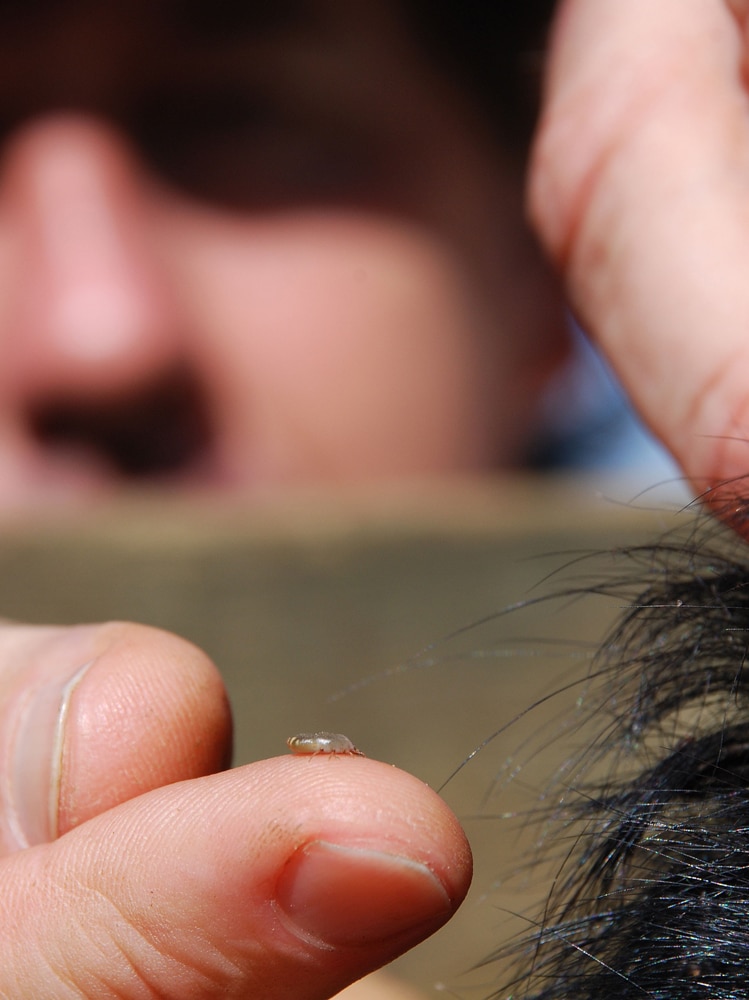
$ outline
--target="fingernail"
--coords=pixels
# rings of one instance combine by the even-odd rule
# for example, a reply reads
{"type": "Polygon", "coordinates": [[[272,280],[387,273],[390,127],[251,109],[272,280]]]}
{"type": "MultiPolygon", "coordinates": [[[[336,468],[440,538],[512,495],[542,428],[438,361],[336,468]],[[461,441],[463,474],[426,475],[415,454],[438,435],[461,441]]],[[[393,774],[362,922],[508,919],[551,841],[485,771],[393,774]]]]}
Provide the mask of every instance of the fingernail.
{"type": "Polygon", "coordinates": [[[65,728],[70,704],[73,693],[95,661],[92,660],[75,670],[68,678],[29,689],[23,702],[19,707],[15,731],[12,735],[12,753],[8,787],[4,790],[9,826],[20,848],[56,839],[65,728]]]}
{"type": "Polygon", "coordinates": [[[302,933],[327,946],[360,945],[386,940],[422,927],[436,927],[447,919],[453,908],[446,889],[425,865],[406,857],[364,848],[346,847],[319,841],[310,843],[295,853],[287,864],[279,882],[277,900],[282,910],[302,933]]]}

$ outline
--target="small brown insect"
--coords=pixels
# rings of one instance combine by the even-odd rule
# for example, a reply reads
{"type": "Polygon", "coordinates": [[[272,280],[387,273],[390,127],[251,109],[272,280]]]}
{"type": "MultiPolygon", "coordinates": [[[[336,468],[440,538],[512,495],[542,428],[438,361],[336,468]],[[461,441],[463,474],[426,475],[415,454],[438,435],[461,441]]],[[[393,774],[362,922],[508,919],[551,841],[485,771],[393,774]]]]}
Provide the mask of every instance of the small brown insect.
{"type": "Polygon", "coordinates": [[[288,738],[286,742],[293,753],[299,755],[312,755],[323,754],[340,755],[345,754],[365,756],[346,735],[322,731],[313,733],[301,733],[288,738]]]}

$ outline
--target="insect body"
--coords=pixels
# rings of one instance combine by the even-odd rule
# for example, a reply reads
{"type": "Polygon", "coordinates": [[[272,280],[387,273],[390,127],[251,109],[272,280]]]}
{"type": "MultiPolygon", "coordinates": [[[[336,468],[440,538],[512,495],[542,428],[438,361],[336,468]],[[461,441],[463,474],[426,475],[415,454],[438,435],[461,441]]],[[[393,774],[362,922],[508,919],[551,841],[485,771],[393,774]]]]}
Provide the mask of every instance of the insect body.
{"type": "Polygon", "coordinates": [[[293,753],[298,755],[337,754],[364,755],[346,735],[322,731],[313,733],[301,733],[288,738],[286,742],[293,753]]]}

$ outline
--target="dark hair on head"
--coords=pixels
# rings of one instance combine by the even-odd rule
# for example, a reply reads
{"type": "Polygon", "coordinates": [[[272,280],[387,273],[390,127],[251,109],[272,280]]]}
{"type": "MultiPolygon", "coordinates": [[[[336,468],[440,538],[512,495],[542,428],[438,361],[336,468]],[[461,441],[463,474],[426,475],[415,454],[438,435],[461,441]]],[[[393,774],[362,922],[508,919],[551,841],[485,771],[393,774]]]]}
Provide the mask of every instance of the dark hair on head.
{"type": "Polygon", "coordinates": [[[548,844],[562,840],[565,854],[535,934],[501,953],[514,956],[517,971],[510,986],[495,995],[540,1000],[629,1000],[646,997],[668,1000],[703,997],[725,1000],[748,996],[749,919],[749,549],[737,537],[710,521],[684,539],[670,537],[660,544],[625,551],[628,573],[595,589],[626,599],[630,607],[610,634],[597,657],[585,711],[599,731],[578,770],[566,773],[559,807],[550,826],[548,844]]]}
{"type": "Polygon", "coordinates": [[[556,0],[428,0],[402,0],[403,10],[427,50],[454,80],[472,93],[503,139],[522,147],[527,144],[534,125],[538,107],[542,60],[548,30],[556,0]]]}

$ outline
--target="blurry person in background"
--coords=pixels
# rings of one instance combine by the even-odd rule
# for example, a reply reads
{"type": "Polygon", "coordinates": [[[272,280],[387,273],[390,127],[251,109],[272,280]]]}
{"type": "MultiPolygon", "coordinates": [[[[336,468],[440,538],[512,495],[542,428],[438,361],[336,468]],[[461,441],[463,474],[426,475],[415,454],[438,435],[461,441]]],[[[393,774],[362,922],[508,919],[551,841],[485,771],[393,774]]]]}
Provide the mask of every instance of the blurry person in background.
{"type": "Polygon", "coordinates": [[[523,172],[549,0],[531,0],[511,11],[484,3],[309,0],[267,2],[30,0],[0,6],[0,508],[90,500],[131,485],[244,494],[314,483],[338,484],[471,473],[526,464],[542,435],[539,400],[569,348],[560,298],[523,220],[523,172]]]}

